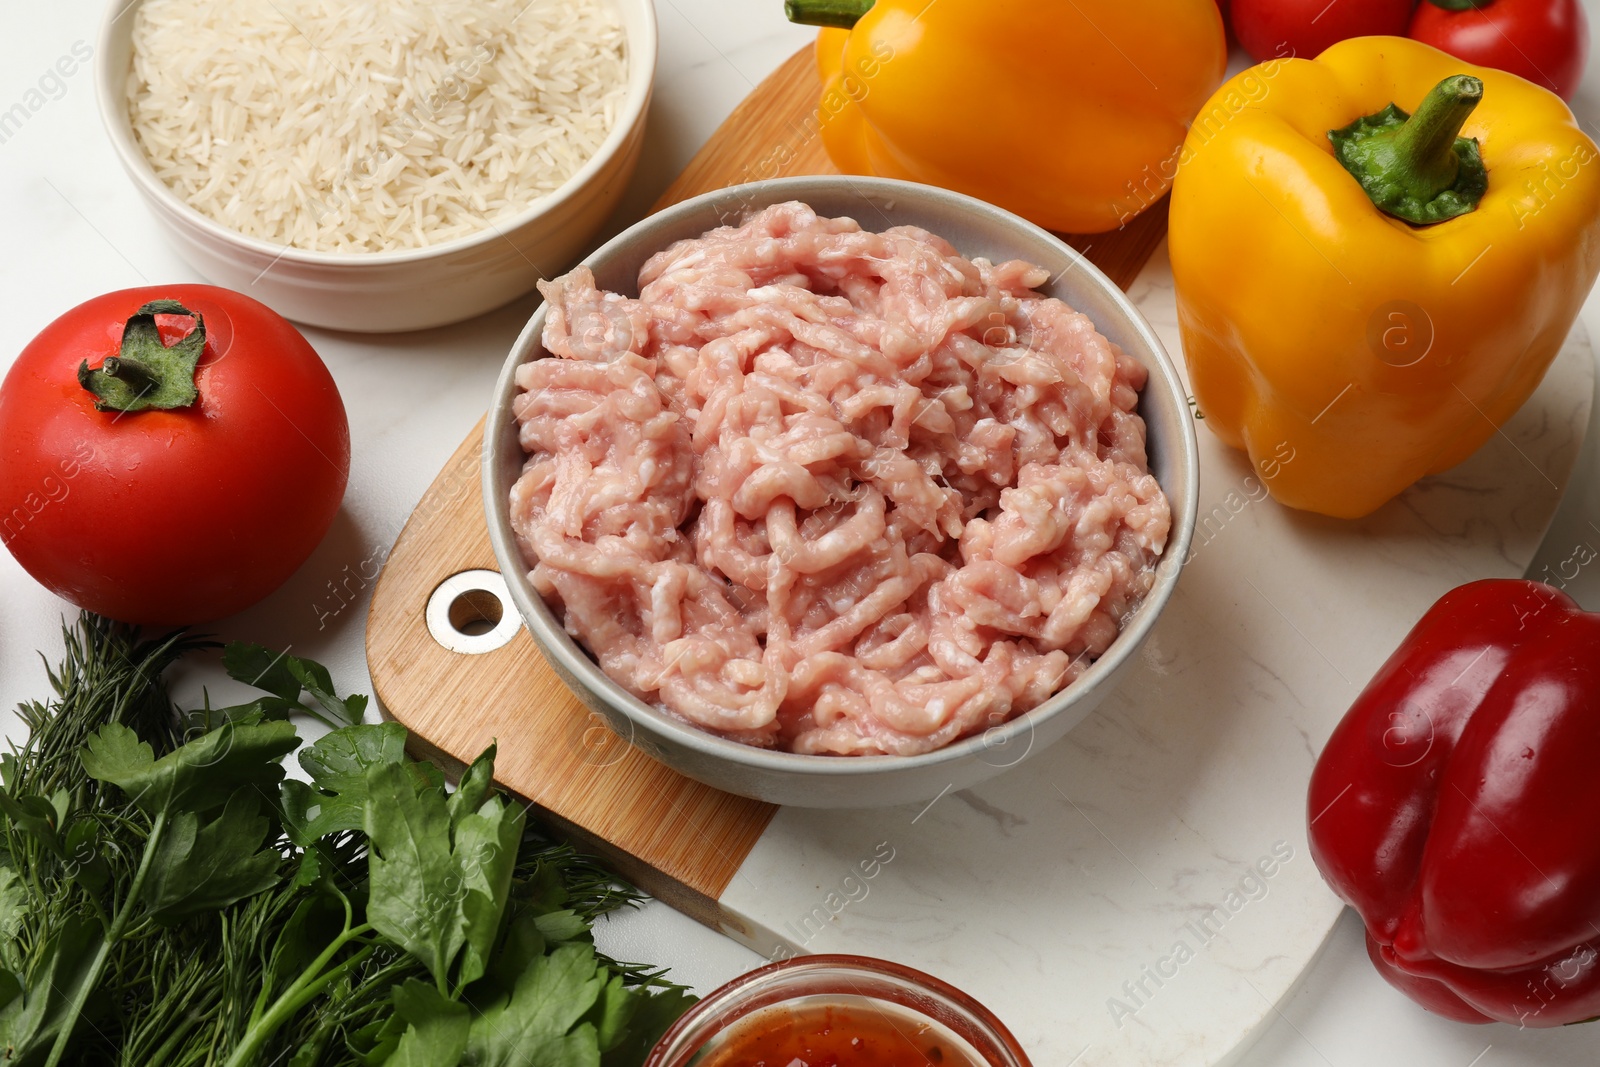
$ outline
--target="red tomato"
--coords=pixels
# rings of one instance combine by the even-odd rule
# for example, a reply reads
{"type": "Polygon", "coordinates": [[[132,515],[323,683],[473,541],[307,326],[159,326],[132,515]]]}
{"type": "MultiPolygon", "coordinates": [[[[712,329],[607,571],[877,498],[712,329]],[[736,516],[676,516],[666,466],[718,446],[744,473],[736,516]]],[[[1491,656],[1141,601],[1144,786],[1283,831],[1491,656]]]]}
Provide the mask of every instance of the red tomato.
{"type": "Polygon", "coordinates": [[[1471,63],[1505,70],[1541,85],[1570,101],[1579,85],[1588,53],[1588,24],[1580,0],[1490,0],[1481,7],[1455,11],[1426,0],[1417,7],[1408,35],[1471,63]]]}
{"type": "Polygon", "coordinates": [[[175,285],[119,291],[90,300],[61,316],[24,349],[0,386],[0,537],[25,569],[53,592],[84,608],[123,621],[171,627],[214,620],[251,606],[283,583],[321,542],[339,507],[349,477],[350,445],[346,413],[332,377],[304,337],[282,317],[255,300],[213,285],[175,285]],[[190,315],[136,315],[148,301],[172,300],[203,316],[204,346],[192,345],[198,368],[171,376],[175,389],[194,387],[199,396],[187,407],[97,411],[97,398],[80,381],[80,369],[106,371],[105,358],[119,355],[126,323],[132,345],[145,334],[144,349],[123,349],[122,380],[149,383],[136,367],[156,365],[185,350],[175,346],[196,328],[190,315]]]}
{"type": "Polygon", "coordinates": [[[1247,0],[1231,0],[1231,21],[1235,34],[1243,47],[1257,61],[1286,57],[1314,58],[1331,45],[1348,38],[1372,35],[1404,35],[1409,22],[1414,0],[1247,0]]]}

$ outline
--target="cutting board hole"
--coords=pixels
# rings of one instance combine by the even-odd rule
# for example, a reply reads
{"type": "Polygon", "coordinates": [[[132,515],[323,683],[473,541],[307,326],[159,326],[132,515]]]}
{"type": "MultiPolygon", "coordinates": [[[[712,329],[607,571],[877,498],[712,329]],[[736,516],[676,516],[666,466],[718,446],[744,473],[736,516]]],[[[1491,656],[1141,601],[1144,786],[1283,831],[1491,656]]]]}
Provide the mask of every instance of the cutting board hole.
{"type": "Polygon", "coordinates": [[[458,633],[468,636],[482,636],[492,631],[504,615],[504,607],[496,596],[488,590],[473,589],[460,592],[451,602],[448,611],[449,622],[458,633]]]}
{"type": "Polygon", "coordinates": [[[435,641],[448,650],[463,654],[483,654],[507,645],[520,627],[520,619],[510,603],[509,589],[500,573],[490,570],[470,570],[453,575],[440,584],[431,595],[426,610],[427,626],[435,641]]]}

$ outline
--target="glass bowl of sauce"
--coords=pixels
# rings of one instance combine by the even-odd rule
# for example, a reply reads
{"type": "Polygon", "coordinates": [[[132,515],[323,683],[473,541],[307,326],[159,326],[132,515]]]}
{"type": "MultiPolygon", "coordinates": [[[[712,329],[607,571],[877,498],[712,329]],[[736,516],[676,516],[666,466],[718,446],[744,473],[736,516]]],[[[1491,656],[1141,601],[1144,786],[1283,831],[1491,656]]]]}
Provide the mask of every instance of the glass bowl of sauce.
{"type": "Polygon", "coordinates": [[[696,1004],[661,1038],[644,1067],[1031,1067],[1031,1062],[1003,1023],[969,995],[927,974],[886,961],[851,955],[811,955],[763,966],[726,984],[696,1004]]]}

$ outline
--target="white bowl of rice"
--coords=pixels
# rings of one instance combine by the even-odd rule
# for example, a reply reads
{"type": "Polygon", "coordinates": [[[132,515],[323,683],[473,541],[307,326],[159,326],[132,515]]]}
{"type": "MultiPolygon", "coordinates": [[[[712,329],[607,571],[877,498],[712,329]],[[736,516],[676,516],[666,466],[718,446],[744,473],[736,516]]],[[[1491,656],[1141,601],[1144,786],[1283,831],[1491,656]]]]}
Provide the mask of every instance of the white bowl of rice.
{"type": "Polygon", "coordinates": [[[99,39],[97,89],[102,116],[124,167],[184,258],[215,283],[248,293],[302,324],[362,332],[411,331],[458,322],[506,304],[569,267],[616,206],[638,161],[655,68],[658,32],[652,0],[347,0],[114,0],[99,39]]]}

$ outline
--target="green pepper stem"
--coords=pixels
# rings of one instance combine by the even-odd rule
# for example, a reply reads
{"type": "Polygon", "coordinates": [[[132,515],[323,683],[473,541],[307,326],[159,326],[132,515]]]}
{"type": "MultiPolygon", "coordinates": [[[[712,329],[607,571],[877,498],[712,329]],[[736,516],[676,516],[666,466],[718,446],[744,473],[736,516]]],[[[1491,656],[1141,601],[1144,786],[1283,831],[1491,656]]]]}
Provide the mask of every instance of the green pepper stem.
{"type": "Polygon", "coordinates": [[[875,0],[785,0],[784,10],[787,20],[798,24],[852,29],[857,21],[873,7],[875,0]]]}
{"type": "Polygon", "coordinates": [[[1459,136],[1463,125],[1483,97],[1483,82],[1469,75],[1453,75],[1436,84],[1411,116],[1395,104],[1328,133],[1337,159],[1360,184],[1378,210],[1415,225],[1432,225],[1476,210],[1489,184],[1478,141],[1459,136]]]}
{"type": "Polygon", "coordinates": [[[1469,74],[1448,77],[1434,87],[1394,137],[1393,167],[1399,172],[1393,176],[1408,185],[1423,199],[1431,199],[1455,184],[1459,175],[1461,162],[1454,148],[1462,126],[1482,99],[1483,83],[1469,74]]]}

